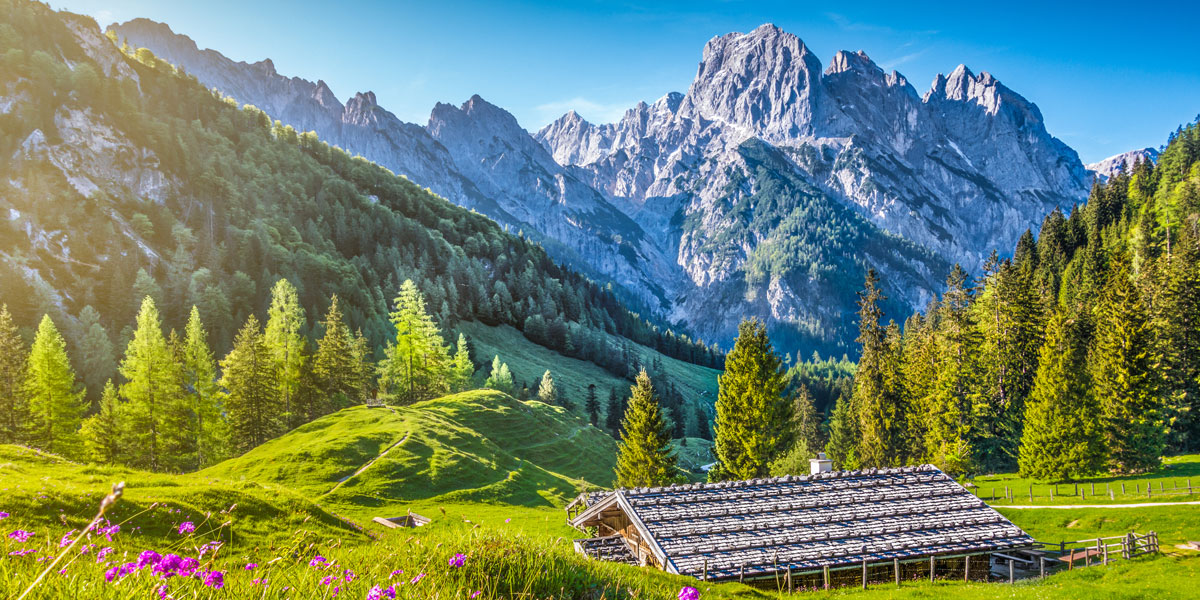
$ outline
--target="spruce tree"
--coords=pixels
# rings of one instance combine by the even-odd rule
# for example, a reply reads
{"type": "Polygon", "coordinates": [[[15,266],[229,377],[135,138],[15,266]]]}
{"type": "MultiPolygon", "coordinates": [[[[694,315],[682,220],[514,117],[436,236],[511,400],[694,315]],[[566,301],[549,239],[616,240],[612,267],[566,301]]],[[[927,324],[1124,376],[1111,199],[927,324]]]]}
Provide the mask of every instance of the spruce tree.
{"type": "Polygon", "coordinates": [[[372,359],[372,353],[368,342],[360,327],[355,333],[353,348],[353,355],[355,366],[354,372],[355,376],[355,385],[352,398],[354,402],[362,402],[371,396],[374,385],[375,368],[372,359]]]}
{"type": "Polygon", "coordinates": [[[261,444],[279,433],[281,426],[279,415],[281,406],[276,379],[278,371],[274,355],[266,345],[258,320],[251,314],[246,323],[236,336],[233,349],[221,362],[223,374],[220,385],[228,391],[226,407],[230,428],[232,446],[239,452],[245,452],[261,444]]]}
{"type": "Polygon", "coordinates": [[[899,388],[899,361],[895,346],[890,342],[886,330],[879,324],[883,314],[879,304],[886,299],[878,285],[879,279],[873,269],[868,271],[864,291],[859,294],[859,330],[860,358],[854,380],[853,403],[858,409],[860,439],[857,456],[861,465],[865,467],[897,466],[903,463],[908,445],[905,438],[907,427],[908,411],[899,388]]]}
{"type": "Polygon", "coordinates": [[[30,442],[35,446],[48,452],[72,456],[80,454],[77,435],[86,407],[84,393],[76,383],[76,377],[68,359],[65,341],[47,314],[39,325],[29,356],[25,381],[29,402],[31,421],[30,442]]]}
{"type": "Polygon", "coordinates": [[[623,413],[620,401],[617,394],[616,388],[610,388],[609,396],[606,404],[605,415],[605,428],[615,437],[619,437],[620,433],[620,425],[623,413]]]}
{"type": "Polygon", "coordinates": [[[446,393],[449,389],[448,381],[451,366],[447,349],[436,324],[426,310],[424,297],[410,279],[402,284],[399,296],[395,300],[395,311],[390,314],[396,333],[395,341],[388,346],[385,357],[379,367],[381,390],[401,403],[409,403],[434,397],[446,393]]]}
{"type": "Polygon", "coordinates": [[[698,405],[695,409],[696,431],[696,436],[703,439],[712,441],[712,435],[709,417],[704,409],[698,405]]]}
{"type": "Polygon", "coordinates": [[[30,422],[27,391],[25,381],[27,370],[28,351],[8,310],[7,305],[0,305],[0,443],[21,443],[26,439],[27,427],[30,422]]]}
{"type": "Polygon", "coordinates": [[[460,333],[457,340],[455,352],[450,373],[452,392],[460,392],[465,391],[471,388],[471,381],[474,374],[474,366],[470,358],[467,340],[464,335],[460,333]]]}
{"type": "Polygon", "coordinates": [[[105,464],[122,464],[125,460],[125,431],[121,424],[122,410],[116,388],[111,379],[105,382],[99,405],[98,412],[83,421],[80,431],[87,459],[94,462],[105,464]]]}
{"type": "Polygon", "coordinates": [[[174,392],[169,396],[162,413],[160,468],[165,471],[180,472],[198,468],[198,452],[199,424],[194,402],[184,368],[184,343],[173,328],[167,336],[167,345],[172,361],[174,381],[174,392]]]}
{"type": "Polygon", "coordinates": [[[501,363],[498,355],[493,358],[490,373],[484,384],[485,388],[496,390],[511,395],[514,393],[514,384],[512,376],[507,364],[501,363]]]}
{"type": "Polygon", "coordinates": [[[1038,367],[1030,400],[1026,407],[1023,432],[1019,453],[1020,476],[1045,481],[1061,481],[1089,473],[1101,466],[1103,446],[1100,442],[1099,411],[1092,396],[1085,366],[1085,356],[1072,322],[1060,312],[1056,311],[1047,327],[1046,339],[1039,352],[1038,367]]]}
{"type": "Polygon", "coordinates": [[[548,404],[557,404],[558,398],[558,393],[550,371],[546,370],[543,375],[538,386],[537,399],[542,402],[548,404]]]}
{"type": "Polygon", "coordinates": [[[128,432],[130,464],[158,471],[163,465],[161,453],[164,421],[168,405],[177,400],[179,394],[177,368],[161,328],[159,314],[153,299],[146,295],[137,318],[137,325],[120,366],[120,372],[126,381],[120,388],[120,395],[126,402],[127,416],[123,420],[128,432]]]}
{"type": "Polygon", "coordinates": [[[343,319],[338,297],[334,294],[323,322],[324,332],[317,344],[317,349],[312,361],[313,393],[306,396],[303,411],[305,420],[312,421],[339,408],[348,406],[355,401],[359,385],[357,374],[358,366],[355,359],[354,338],[343,319]]]}
{"type": "Polygon", "coordinates": [[[1149,471],[1159,466],[1165,443],[1161,411],[1160,385],[1155,334],[1138,291],[1131,279],[1128,261],[1122,254],[1112,258],[1097,321],[1096,334],[1089,361],[1094,390],[1104,419],[1103,430],[1111,469],[1121,473],[1139,473],[1149,471]]]}
{"type": "Polygon", "coordinates": [[[759,478],[769,475],[769,465],[787,445],[790,405],[784,397],[784,375],[780,358],[774,352],[763,323],[757,320],[746,320],[741,323],[734,347],[727,357],[725,372],[718,377],[719,390],[716,405],[715,450],[718,466],[709,473],[711,480],[759,478]]]}
{"type": "Polygon", "coordinates": [[[185,387],[189,390],[188,399],[196,419],[193,443],[196,449],[198,467],[202,468],[220,461],[228,456],[229,431],[223,415],[223,395],[217,383],[216,363],[207,340],[207,333],[197,307],[193,305],[185,330],[182,352],[182,371],[185,387]]]}
{"type": "Polygon", "coordinates": [[[116,363],[115,348],[100,320],[100,313],[89,304],[80,311],[78,327],[80,334],[76,352],[78,358],[75,362],[80,365],[80,375],[89,393],[89,400],[93,403],[97,403],[106,381],[112,378],[116,372],[116,363]]]}
{"type": "Polygon", "coordinates": [[[931,395],[926,404],[931,416],[925,446],[931,454],[932,460],[946,472],[957,475],[973,472],[977,465],[975,456],[976,412],[980,403],[980,387],[979,359],[980,337],[978,329],[969,312],[971,295],[966,287],[967,275],[957,264],[947,279],[947,288],[939,308],[938,351],[940,358],[931,395]]]}
{"type": "Polygon", "coordinates": [[[808,387],[802,384],[793,398],[792,407],[792,417],[789,426],[791,430],[791,448],[771,464],[771,472],[773,476],[805,474],[809,472],[809,460],[816,457],[822,446],[819,427],[819,419],[808,387]]]}
{"type": "Polygon", "coordinates": [[[843,470],[850,470],[859,469],[860,463],[857,454],[859,446],[858,420],[855,416],[851,397],[842,394],[837,400],[830,420],[829,437],[825,447],[827,455],[834,465],[843,470]]]}
{"type": "Polygon", "coordinates": [[[631,400],[622,422],[622,438],[618,445],[616,474],[618,486],[623,488],[660,486],[672,482],[676,475],[676,457],[671,447],[671,436],[649,376],[644,369],[637,376],[635,385],[631,387],[631,400]]]}
{"type": "Polygon", "coordinates": [[[589,418],[589,422],[594,426],[598,426],[600,406],[596,394],[596,388],[595,384],[589,384],[587,390],[587,394],[584,406],[585,411],[589,418]]]}
{"type": "Polygon", "coordinates": [[[294,404],[299,391],[301,376],[307,358],[305,354],[305,340],[301,332],[307,325],[304,310],[300,304],[296,288],[286,279],[279,279],[272,288],[270,305],[263,339],[274,356],[277,371],[276,380],[279,387],[280,403],[282,408],[281,421],[288,429],[300,423],[298,411],[294,404]]]}

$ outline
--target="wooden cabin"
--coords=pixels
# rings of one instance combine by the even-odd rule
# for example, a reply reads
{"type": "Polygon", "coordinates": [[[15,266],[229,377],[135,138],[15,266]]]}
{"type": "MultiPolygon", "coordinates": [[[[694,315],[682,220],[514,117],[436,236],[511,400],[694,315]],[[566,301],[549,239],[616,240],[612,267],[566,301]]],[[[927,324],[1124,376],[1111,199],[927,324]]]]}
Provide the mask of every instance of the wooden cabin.
{"type": "Polygon", "coordinates": [[[569,524],[593,537],[575,540],[575,550],[592,558],[648,566],[709,581],[778,581],[786,574],[789,585],[796,576],[804,587],[830,586],[831,577],[857,581],[859,568],[865,580],[868,565],[891,568],[898,579],[929,578],[936,571],[946,577],[952,569],[963,579],[987,579],[997,563],[1035,548],[1031,537],[933,465],[831,472],[827,460],[814,459],[812,475],[650,488],[625,489],[581,495],[567,507],[569,524]]]}

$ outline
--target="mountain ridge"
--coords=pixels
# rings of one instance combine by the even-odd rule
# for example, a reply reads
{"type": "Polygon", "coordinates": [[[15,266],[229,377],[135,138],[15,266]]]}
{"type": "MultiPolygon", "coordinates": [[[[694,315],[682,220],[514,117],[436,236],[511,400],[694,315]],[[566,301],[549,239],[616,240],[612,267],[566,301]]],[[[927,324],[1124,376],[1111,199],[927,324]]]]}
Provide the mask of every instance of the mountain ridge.
{"type": "MultiPolygon", "coordinates": [[[[992,248],[1005,248],[1054,207],[1069,207],[1085,197],[1092,178],[1073,150],[1047,132],[1039,109],[986,71],[976,74],[963,65],[937,76],[923,95],[898,71],[885,72],[864,52],[838,51],[826,65],[796,36],[768,23],[749,32],[718,35],[705,44],[695,78],[686,93],[669,92],[653,103],[639,102],[616,123],[593,125],[573,111],[530,135],[510,114],[475,95],[459,106],[438,103],[425,126],[404,123],[381,107],[370,92],[349,99],[335,124],[337,102],[326,86],[311,84],[293,106],[245,83],[225,85],[268,101],[264,109],[280,120],[307,123],[324,113],[323,137],[405,175],[454,202],[533,234],[555,257],[620,286],[637,304],[699,335],[727,344],[744,316],[767,318],[787,351],[852,352],[854,335],[839,322],[854,308],[854,293],[868,268],[879,267],[894,309],[922,308],[940,288],[951,263],[977,269],[992,248]],[[779,213],[755,220],[752,211],[729,212],[769,182],[806,187],[804,194],[771,204],[779,213]],[[840,247],[839,252],[875,257],[834,272],[814,258],[822,245],[840,247]],[[866,221],[847,213],[834,222],[810,221],[811,202],[842,204],[866,221]],[[745,152],[775,156],[770,160],[746,160],[745,152]],[[290,119],[288,111],[322,107],[290,119]],[[361,132],[360,138],[341,133],[343,127],[361,132]]],[[[184,67],[207,83],[274,71],[270,62],[207,64],[193,43],[178,43],[168,26],[133,20],[109,29],[184,67]]]]}

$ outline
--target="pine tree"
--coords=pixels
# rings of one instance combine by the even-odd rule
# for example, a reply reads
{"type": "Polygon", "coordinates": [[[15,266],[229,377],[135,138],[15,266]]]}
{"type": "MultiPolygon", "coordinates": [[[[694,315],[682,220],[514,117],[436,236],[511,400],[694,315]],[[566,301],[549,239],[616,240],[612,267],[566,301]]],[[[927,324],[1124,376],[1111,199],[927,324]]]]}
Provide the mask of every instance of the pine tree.
{"type": "Polygon", "coordinates": [[[615,437],[619,437],[620,433],[620,426],[623,415],[622,407],[615,388],[610,388],[610,393],[606,404],[605,417],[605,428],[615,437]]]}
{"type": "Polygon", "coordinates": [[[104,464],[122,464],[125,460],[124,429],[121,422],[122,410],[116,389],[111,379],[105,382],[99,405],[98,412],[83,421],[80,432],[88,460],[104,464]]]}
{"type": "Polygon", "coordinates": [[[701,406],[696,406],[695,410],[696,430],[696,436],[703,439],[712,441],[712,436],[710,423],[708,415],[701,406]]]}
{"type": "Polygon", "coordinates": [[[858,420],[855,416],[851,398],[843,395],[838,397],[831,417],[829,429],[829,438],[825,447],[828,456],[835,466],[843,470],[851,470],[858,469],[860,465],[857,454],[859,446],[858,420]]]}
{"type": "Polygon", "coordinates": [[[1096,335],[1089,362],[1095,392],[1104,420],[1103,429],[1111,467],[1115,472],[1128,473],[1146,472],[1159,466],[1165,443],[1161,415],[1159,360],[1155,351],[1156,337],[1138,291],[1131,280],[1128,261],[1123,255],[1113,256],[1097,320],[1096,335]]]}
{"type": "Polygon", "coordinates": [[[619,443],[616,472],[618,486],[623,488],[660,486],[673,481],[676,475],[676,457],[671,447],[671,436],[649,376],[643,368],[637,377],[635,385],[631,387],[631,400],[622,422],[623,435],[619,443]]]}
{"type": "Polygon", "coordinates": [[[196,449],[198,467],[202,468],[220,461],[228,456],[229,431],[223,416],[223,396],[217,382],[216,363],[207,341],[207,333],[202,322],[198,308],[193,305],[185,330],[182,352],[182,372],[185,387],[189,390],[188,398],[196,420],[193,443],[196,449]]]}
{"type": "Polygon", "coordinates": [[[77,384],[75,374],[68,359],[65,341],[47,314],[39,325],[29,356],[25,381],[28,397],[32,425],[30,439],[33,445],[48,452],[72,456],[79,453],[77,448],[78,432],[86,408],[84,393],[77,384]]]}
{"type": "Polygon", "coordinates": [[[375,371],[369,344],[360,327],[356,332],[353,343],[354,379],[355,383],[351,398],[352,402],[363,402],[369,397],[373,389],[375,371]]]}
{"type": "Polygon", "coordinates": [[[244,452],[261,444],[280,432],[279,412],[281,407],[276,378],[278,372],[273,353],[267,347],[258,321],[252,314],[236,337],[233,349],[221,362],[223,374],[220,385],[228,391],[226,406],[230,428],[232,446],[239,452],[244,452]]]}
{"type": "Polygon", "coordinates": [[[28,351],[8,310],[7,305],[0,305],[0,443],[20,443],[26,439],[27,427],[30,422],[27,391],[25,381],[27,370],[28,351]]]}
{"type": "Polygon", "coordinates": [[[409,403],[438,396],[448,391],[448,378],[451,366],[447,349],[436,324],[426,310],[424,298],[411,280],[406,280],[402,285],[399,296],[395,299],[396,309],[391,314],[391,319],[396,331],[395,343],[388,345],[385,358],[379,368],[381,389],[401,403],[409,403]]]}
{"type": "Polygon", "coordinates": [[[1038,367],[1030,400],[1026,407],[1023,432],[1019,454],[1020,475],[1043,481],[1060,481],[1090,473],[1101,466],[1103,447],[1100,443],[1099,410],[1091,393],[1085,365],[1085,358],[1072,322],[1063,314],[1056,311],[1047,327],[1045,342],[1040,349],[1038,367]]]}
{"type": "Polygon", "coordinates": [[[173,328],[167,337],[167,345],[173,367],[171,371],[174,378],[174,389],[162,411],[160,466],[164,471],[179,472],[198,468],[198,452],[199,424],[184,367],[184,343],[173,328]]]}
{"type": "Polygon", "coordinates": [[[484,384],[485,388],[499,391],[511,395],[514,393],[514,385],[512,376],[507,364],[501,363],[498,355],[493,358],[490,373],[484,384]]]}
{"type": "Polygon", "coordinates": [[[718,379],[719,390],[716,405],[715,450],[718,466],[709,473],[711,479],[749,479],[768,476],[770,464],[787,445],[787,428],[791,407],[782,394],[784,389],[784,375],[780,358],[775,354],[768,338],[765,326],[756,319],[741,322],[734,347],[727,357],[725,371],[718,379]]]}
{"type": "Polygon", "coordinates": [[[590,424],[598,427],[600,406],[596,394],[596,388],[595,384],[589,384],[587,390],[587,394],[584,406],[585,411],[588,416],[590,424]]]}
{"type": "Polygon", "coordinates": [[[460,392],[465,391],[471,388],[471,381],[474,374],[474,366],[470,358],[467,341],[464,335],[460,333],[457,340],[456,351],[454,356],[450,373],[452,392],[460,392]]]}
{"type": "Polygon", "coordinates": [[[274,286],[263,339],[274,356],[277,371],[276,380],[279,387],[280,403],[283,411],[280,418],[286,428],[290,429],[301,422],[294,403],[299,390],[301,375],[306,361],[304,336],[300,333],[307,324],[304,310],[300,304],[296,288],[286,279],[279,279],[274,286]]]}
{"type": "Polygon", "coordinates": [[[323,336],[317,343],[317,349],[312,361],[313,393],[306,396],[302,411],[305,421],[312,421],[341,407],[348,406],[356,400],[357,390],[359,386],[353,336],[343,320],[338,297],[334,294],[323,322],[324,328],[323,336]]]}
{"type": "Polygon", "coordinates": [[[119,371],[126,381],[120,388],[120,396],[126,401],[127,417],[123,420],[128,432],[130,464],[158,471],[163,465],[161,454],[164,416],[169,404],[177,399],[179,393],[177,368],[161,328],[159,314],[153,299],[146,295],[137,318],[137,327],[126,349],[119,371]]]}
{"type": "Polygon", "coordinates": [[[857,415],[860,421],[858,428],[860,434],[858,456],[860,464],[865,467],[881,467],[902,465],[908,445],[904,435],[907,429],[908,411],[899,388],[899,363],[896,348],[889,341],[887,333],[880,323],[882,312],[879,304],[886,299],[877,285],[879,280],[873,269],[868,271],[864,291],[859,294],[859,321],[860,333],[857,340],[861,348],[860,359],[854,380],[853,403],[858,409],[857,415]]]}
{"type": "Polygon", "coordinates": [[[546,370],[541,379],[538,387],[537,398],[540,401],[547,404],[556,404],[558,400],[558,393],[551,375],[550,371],[546,370]]]}

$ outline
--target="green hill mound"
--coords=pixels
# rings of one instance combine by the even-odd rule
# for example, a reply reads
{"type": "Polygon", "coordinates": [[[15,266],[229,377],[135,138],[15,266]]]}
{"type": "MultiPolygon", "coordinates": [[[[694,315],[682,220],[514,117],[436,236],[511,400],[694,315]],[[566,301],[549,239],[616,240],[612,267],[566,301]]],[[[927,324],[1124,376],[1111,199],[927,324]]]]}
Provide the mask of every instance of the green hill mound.
{"type": "Polygon", "coordinates": [[[608,486],[612,480],[616,448],[612,438],[561,408],[534,401],[523,402],[492,390],[476,390],[402,407],[354,407],[323,417],[235,458],[201,471],[202,475],[222,479],[267,482],[300,491],[323,503],[372,507],[417,500],[495,502],[532,506],[560,504],[584,487],[608,486]]]}
{"type": "Polygon", "coordinates": [[[360,537],[358,527],[329,512],[297,493],[277,486],[248,482],[229,482],[198,474],[180,475],[153,473],[119,467],[86,465],[72,462],[57,456],[21,446],[0,445],[0,510],[11,513],[14,523],[60,523],[65,526],[81,528],[94,516],[102,498],[116,482],[125,481],[126,487],[122,498],[106,516],[111,522],[120,524],[123,532],[151,538],[173,538],[179,523],[190,520],[209,537],[235,541],[241,536],[260,540],[289,536],[301,528],[325,537],[360,537]],[[238,537],[231,536],[236,527],[238,537]]]}

